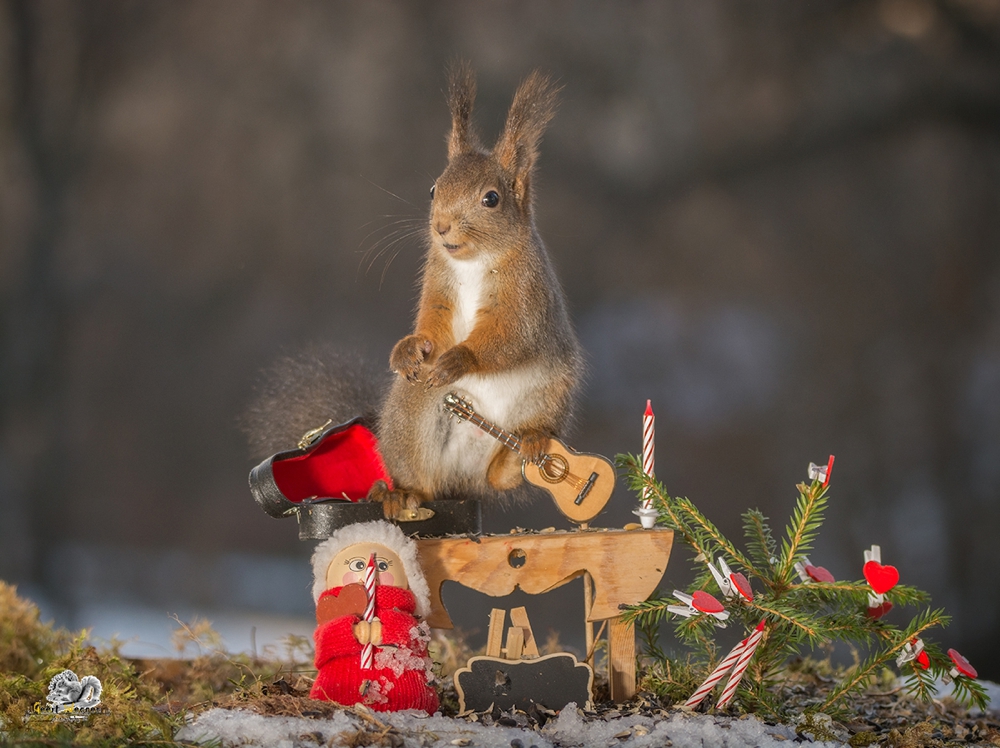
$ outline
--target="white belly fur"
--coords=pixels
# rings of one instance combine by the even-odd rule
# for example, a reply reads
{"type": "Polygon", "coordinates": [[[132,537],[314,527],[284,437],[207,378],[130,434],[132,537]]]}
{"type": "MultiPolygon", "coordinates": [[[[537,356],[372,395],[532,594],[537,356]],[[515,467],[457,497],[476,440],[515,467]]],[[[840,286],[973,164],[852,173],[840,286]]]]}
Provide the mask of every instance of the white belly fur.
{"type": "Polygon", "coordinates": [[[486,271],[485,262],[479,258],[468,260],[452,260],[450,264],[455,276],[456,303],[453,315],[452,325],[454,340],[456,344],[465,340],[473,329],[476,317],[481,300],[483,283],[483,276],[486,271]]]}
{"type": "MultiPolygon", "coordinates": [[[[537,364],[529,364],[510,371],[482,375],[478,374],[461,377],[449,389],[468,399],[477,413],[502,428],[516,434],[522,425],[531,420],[540,404],[540,398],[546,384],[546,372],[537,364]]],[[[441,456],[441,467],[444,474],[464,475],[481,480],[490,461],[496,452],[507,447],[475,425],[467,422],[455,423],[441,456]]],[[[454,273],[456,300],[453,316],[453,337],[456,344],[465,340],[472,331],[482,298],[485,274],[489,268],[482,259],[466,260],[451,260],[450,265],[454,273]]]]}
{"type": "MultiPolygon", "coordinates": [[[[540,394],[546,383],[545,373],[538,365],[528,365],[509,372],[485,375],[470,375],[460,378],[448,389],[467,399],[478,414],[500,427],[517,435],[523,424],[529,421],[540,404],[540,394]]],[[[451,435],[441,455],[442,467],[446,473],[463,474],[481,478],[493,455],[500,449],[508,449],[501,442],[478,427],[468,422],[459,422],[454,425],[451,435]]]]}

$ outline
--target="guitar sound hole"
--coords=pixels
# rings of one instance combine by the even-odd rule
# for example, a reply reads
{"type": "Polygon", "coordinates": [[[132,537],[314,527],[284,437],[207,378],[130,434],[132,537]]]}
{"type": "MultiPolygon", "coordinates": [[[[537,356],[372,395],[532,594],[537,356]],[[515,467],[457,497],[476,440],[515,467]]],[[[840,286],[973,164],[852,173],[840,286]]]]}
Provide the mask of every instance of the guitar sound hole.
{"type": "Polygon", "coordinates": [[[561,455],[553,454],[549,454],[544,457],[539,467],[539,471],[544,480],[550,483],[558,483],[564,480],[569,473],[569,467],[567,461],[561,455]]]}

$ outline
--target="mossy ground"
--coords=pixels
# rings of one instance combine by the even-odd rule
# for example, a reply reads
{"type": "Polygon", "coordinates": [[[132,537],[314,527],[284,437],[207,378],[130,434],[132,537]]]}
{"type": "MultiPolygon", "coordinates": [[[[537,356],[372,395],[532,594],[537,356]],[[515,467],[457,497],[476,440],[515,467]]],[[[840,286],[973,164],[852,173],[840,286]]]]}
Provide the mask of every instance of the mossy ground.
{"type": "MultiPolygon", "coordinates": [[[[100,650],[88,644],[86,632],[71,633],[41,621],[37,606],[17,594],[16,588],[0,580],[0,744],[62,746],[177,745],[171,738],[190,716],[210,707],[247,707],[264,714],[322,718],[342,707],[307,698],[315,674],[311,639],[288,636],[279,651],[265,651],[262,657],[224,652],[220,638],[207,621],[177,622],[173,643],[179,657],[173,659],[142,660],[123,657],[116,642],[100,650]],[[50,678],[68,668],[80,676],[95,675],[103,686],[100,707],[84,720],[68,721],[44,713],[50,678]]],[[[430,653],[445,680],[441,704],[446,713],[456,714],[458,705],[453,689],[447,686],[448,676],[475,654],[460,636],[434,637],[430,653]]]]}
{"type": "Polygon", "coordinates": [[[86,631],[73,634],[41,621],[36,605],[18,596],[15,587],[0,582],[0,743],[23,745],[168,745],[188,714],[210,706],[264,697],[271,686],[265,684],[307,682],[311,672],[311,642],[289,638],[283,655],[260,659],[224,653],[219,639],[208,622],[179,623],[174,642],[179,654],[194,648],[195,655],[184,659],[138,660],[123,657],[116,643],[99,650],[87,643],[86,631]],[[82,676],[93,675],[102,681],[101,706],[83,720],[68,720],[45,712],[49,679],[67,668],[82,676]]]}
{"type": "MultiPolygon", "coordinates": [[[[114,644],[100,651],[87,643],[85,632],[74,634],[41,622],[36,605],[18,596],[15,588],[0,581],[0,744],[28,746],[61,746],[179,745],[171,738],[190,716],[210,707],[248,708],[260,714],[325,718],[343,707],[307,698],[314,673],[310,641],[289,637],[283,650],[259,658],[224,653],[220,640],[207,621],[179,622],[174,641],[179,654],[192,653],[176,659],[138,660],[122,657],[114,644]],[[104,687],[98,712],[79,722],[56,721],[32,712],[36,704],[44,705],[50,678],[65,669],[99,678],[104,687]]],[[[802,724],[799,730],[820,739],[819,730],[834,729],[852,745],[874,745],[899,747],[956,745],[972,743],[1000,745],[1000,723],[993,719],[972,717],[957,704],[947,701],[928,704],[907,696],[887,681],[879,682],[850,706],[855,718],[851,722],[802,724]]],[[[673,700],[666,694],[673,688],[687,689],[683,668],[667,675],[661,670],[645,670],[641,685],[646,688],[627,706],[606,701],[606,682],[596,684],[596,708],[586,716],[597,720],[624,713],[662,713],[673,700]]],[[[783,697],[805,710],[836,683],[840,673],[826,661],[795,662],[783,677],[783,697]]],[[[458,705],[448,676],[475,654],[461,635],[434,640],[431,653],[445,677],[442,684],[442,712],[455,717],[458,705]]],[[[543,650],[559,650],[558,641],[549,641],[543,650]]]]}

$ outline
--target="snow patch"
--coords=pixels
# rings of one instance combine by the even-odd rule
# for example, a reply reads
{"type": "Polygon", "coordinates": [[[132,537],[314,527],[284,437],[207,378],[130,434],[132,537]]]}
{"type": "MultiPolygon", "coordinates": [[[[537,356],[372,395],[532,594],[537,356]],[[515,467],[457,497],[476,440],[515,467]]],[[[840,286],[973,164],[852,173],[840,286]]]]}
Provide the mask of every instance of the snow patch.
{"type": "MultiPolygon", "coordinates": [[[[489,727],[459,719],[413,712],[377,713],[376,719],[395,728],[408,748],[449,748],[455,744],[484,748],[509,748],[520,745],[526,748],[568,748],[572,746],[620,746],[624,748],[648,748],[671,745],[675,748],[702,748],[707,745],[726,748],[784,748],[797,737],[793,727],[766,724],[751,716],[736,718],[675,711],[662,718],[634,715],[611,720],[585,719],[573,703],[569,705],[540,731],[494,725],[489,727]]],[[[273,746],[285,748],[338,744],[337,735],[356,732],[367,723],[349,711],[338,712],[331,720],[319,720],[291,717],[266,717],[247,711],[214,709],[203,713],[177,733],[176,740],[202,744],[212,742],[225,748],[240,746],[273,746]]],[[[814,742],[813,746],[828,748],[845,744],[837,742],[814,742]]]]}

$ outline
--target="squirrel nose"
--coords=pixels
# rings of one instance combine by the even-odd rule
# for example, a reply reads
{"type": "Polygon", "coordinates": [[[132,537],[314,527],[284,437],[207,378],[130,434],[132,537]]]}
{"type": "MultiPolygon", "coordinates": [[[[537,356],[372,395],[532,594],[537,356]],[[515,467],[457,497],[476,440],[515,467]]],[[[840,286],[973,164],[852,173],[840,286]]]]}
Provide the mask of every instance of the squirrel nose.
{"type": "Polygon", "coordinates": [[[449,232],[451,228],[450,222],[446,222],[442,220],[437,220],[434,224],[434,228],[437,233],[443,236],[449,232]]]}

